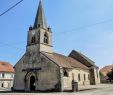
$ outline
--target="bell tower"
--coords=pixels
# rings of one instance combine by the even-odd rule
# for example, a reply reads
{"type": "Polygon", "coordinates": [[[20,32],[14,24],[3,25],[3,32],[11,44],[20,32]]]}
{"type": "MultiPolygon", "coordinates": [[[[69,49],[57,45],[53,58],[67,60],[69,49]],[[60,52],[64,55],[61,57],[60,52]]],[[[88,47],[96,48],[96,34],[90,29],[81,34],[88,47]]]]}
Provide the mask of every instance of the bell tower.
{"type": "Polygon", "coordinates": [[[53,52],[52,47],[52,33],[51,28],[47,26],[45,17],[44,12],[42,5],[42,1],[40,0],[39,3],[38,9],[35,20],[34,25],[33,27],[29,27],[27,42],[27,50],[30,50],[28,49],[33,50],[38,50],[40,52],[46,52],[51,53],[53,52]]]}

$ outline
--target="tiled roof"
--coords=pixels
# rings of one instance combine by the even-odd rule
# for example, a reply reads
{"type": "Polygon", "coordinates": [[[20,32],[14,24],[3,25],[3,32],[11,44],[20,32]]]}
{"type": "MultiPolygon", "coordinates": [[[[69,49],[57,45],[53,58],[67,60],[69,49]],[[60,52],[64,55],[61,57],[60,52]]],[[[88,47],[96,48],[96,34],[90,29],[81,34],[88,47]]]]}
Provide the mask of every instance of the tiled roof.
{"type": "Polygon", "coordinates": [[[90,69],[76,60],[70,57],[65,56],[57,53],[53,53],[51,54],[42,52],[42,54],[43,54],[47,57],[58,65],[58,66],[66,68],[77,68],[88,69],[90,69]]]}
{"type": "Polygon", "coordinates": [[[100,71],[105,77],[107,73],[110,72],[113,66],[113,65],[110,65],[103,67],[100,71]]]}
{"type": "Polygon", "coordinates": [[[1,62],[0,60],[0,72],[14,72],[13,66],[7,62],[1,62]]]}
{"type": "Polygon", "coordinates": [[[69,57],[71,57],[77,60],[83,64],[89,67],[93,66],[99,68],[94,64],[96,63],[83,54],[77,51],[73,50],[69,55],[69,57]]]}
{"type": "Polygon", "coordinates": [[[89,62],[93,64],[93,66],[95,62],[93,61],[83,54],[79,52],[78,52],[81,56],[89,62]]]}

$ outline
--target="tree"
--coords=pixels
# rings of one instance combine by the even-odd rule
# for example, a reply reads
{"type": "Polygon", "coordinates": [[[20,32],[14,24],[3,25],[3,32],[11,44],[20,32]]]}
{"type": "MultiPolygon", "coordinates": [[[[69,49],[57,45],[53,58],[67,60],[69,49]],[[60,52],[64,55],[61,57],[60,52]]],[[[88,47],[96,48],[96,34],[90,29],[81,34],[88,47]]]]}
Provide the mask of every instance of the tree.
{"type": "Polygon", "coordinates": [[[109,76],[108,81],[109,79],[111,83],[111,80],[113,80],[113,67],[110,72],[107,73],[108,78],[109,76]]]}

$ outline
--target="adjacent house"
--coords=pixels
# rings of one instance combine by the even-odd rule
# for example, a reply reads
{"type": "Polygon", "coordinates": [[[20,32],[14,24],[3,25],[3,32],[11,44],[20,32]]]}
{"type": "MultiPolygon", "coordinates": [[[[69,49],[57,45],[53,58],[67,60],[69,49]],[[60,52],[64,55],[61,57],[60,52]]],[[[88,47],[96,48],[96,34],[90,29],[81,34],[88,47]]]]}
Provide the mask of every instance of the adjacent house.
{"type": "Polygon", "coordinates": [[[9,63],[8,62],[4,62],[0,61],[0,88],[9,88],[13,87],[13,84],[14,72],[13,66],[9,63]]]}

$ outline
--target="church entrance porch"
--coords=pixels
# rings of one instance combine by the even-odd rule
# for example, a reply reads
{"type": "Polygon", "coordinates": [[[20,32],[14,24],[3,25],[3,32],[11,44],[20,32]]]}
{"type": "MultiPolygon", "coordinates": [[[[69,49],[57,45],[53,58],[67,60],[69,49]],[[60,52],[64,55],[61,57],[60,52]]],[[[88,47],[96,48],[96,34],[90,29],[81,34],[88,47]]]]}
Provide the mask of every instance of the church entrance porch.
{"type": "Polygon", "coordinates": [[[35,73],[31,72],[29,72],[25,78],[25,91],[36,91],[36,87],[38,82],[38,79],[35,73]]]}
{"type": "Polygon", "coordinates": [[[24,88],[25,90],[26,91],[37,91],[38,80],[39,70],[40,72],[41,68],[26,68],[28,69],[23,69],[23,72],[27,73],[26,74],[24,79],[25,85],[24,87],[26,88],[24,88]]]}
{"type": "Polygon", "coordinates": [[[35,85],[36,87],[35,83],[36,85],[35,81],[35,78],[36,77],[32,76],[30,78],[30,91],[35,91],[35,85]]]}

